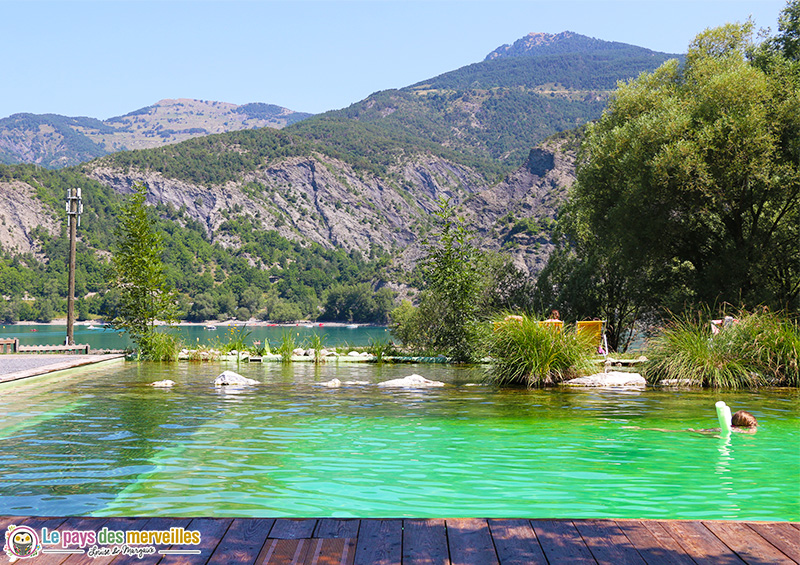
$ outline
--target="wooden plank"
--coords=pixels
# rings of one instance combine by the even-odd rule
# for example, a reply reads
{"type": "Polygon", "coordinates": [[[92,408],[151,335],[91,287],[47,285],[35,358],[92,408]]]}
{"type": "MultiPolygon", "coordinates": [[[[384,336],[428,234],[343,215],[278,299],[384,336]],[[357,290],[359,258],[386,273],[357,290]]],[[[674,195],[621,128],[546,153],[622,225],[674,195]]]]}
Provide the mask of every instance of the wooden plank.
{"type": "Polygon", "coordinates": [[[361,521],[354,562],[358,565],[392,565],[401,563],[402,533],[402,520],[384,520],[368,519],[361,521]]]}
{"type": "Polygon", "coordinates": [[[305,562],[306,565],[353,565],[356,551],[356,538],[328,538],[326,539],[316,539],[310,540],[310,545],[305,562]]]}
{"type": "Polygon", "coordinates": [[[444,519],[405,519],[403,523],[403,552],[402,561],[404,565],[450,565],[448,553],[447,533],[444,519]]]}
{"type": "Polygon", "coordinates": [[[360,524],[360,520],[356,519],[340,519],[327,518],[318,520],[316,528],[313,534],[314,538],[357,538],[360,524]]]}
{"type": "MultiPolygon", "coordinates": [[[[141,529],[141,527],[147,520],[132,518],[111,518],[101,525],[95,523],[89,528],[99,533],[104,528],[108,528],[109,531],[126,531],[136,529],[141,529]]],[[[86,554],[81,555],[73,555],[68,557],[63,563],[63,565],[86,565],[90,564],[105,565],[114,561],[120,555],[90,557],[86,554]]],[[[102,544],[98,543],[98,547],[104,547],[102,544]]]]}
{"type": "Polygon", "coordinates": [[[800,524],[794,523],[749,523],[748,526],[790,558],[799,563],[800,563],[800,537],[798,530],[795,526],[800,526],[800,524]]]}
{"type": "Polygon", "coordinates": [[[172,545],[167,550],[200,550],[200,554],[164,555],[158,565],[195,565],[206,562],[210,557],[232,523],[233,519],[211,518],[194,518],[185,529],[189,531],[200,531],[201,541],[198,545],[172,545]]]}
{"type": "Polygon", "coordinates": [[[547,561],[545,557],[535,533],[528,520],[490,519],[488,522],[499,560],[504,565],[528,564],[535,565],[546,565],[547,561]]]}
{"type": "Polygon", "coordinates": [[[595,560],[583,541],[579,533],[571,521],[561,520],[532,520],[531,523],[544,553],[550,563],[570,563],[570,565],[587,564],[595,564],[595,560]]]}
{"type": "Polygon", "coordinates": [[[661,535],[657,536],[641,521],[629,520],[616,520],[617,525],[630,541],[648,565],[694,565],[694,561],[688,556],[683,548],[666,532],[656,523],[652,526],[660,528],[661,535]]]}
{"type": "Polygon", "coordinates": [[[698,565],[717,565],[721,563],[728,565],[745,563],[730,548],[721,541],[699,521],[666,521],[661,524],[687,552],[698,565]]]}
{"type": "MultiPolygon", "coordinates": [[[[745,524],[737,522],[721,521],[704,521],[703,524],[726,545],[738,554],[738,556],[746,562],[752,562],[765,561],[774,565],[793,565],[794,561],[790,559],[761,536],[745,524]]],[[[800,537],[800,531],[797,536],[800,537]]]]}
{"type": "Polygon", "coordinates": [[[497,564],[498,560],[487,521],[482,519],[448,519],[446,523],[450,554],[450,560],[453,565],[482,565],[497,564]]]}
{"type": "Polygon", "coordinates": [[[220,565],[235,564],[250,565],[254,564],[266,541],[268,534],[275,520],[268,519],[240,518],[234,520],[208,561],[209,565],[220,565]]]}
{"type": "MultiPolygon", "coordinates": [[[[106,521],[106,519],[71,517],[59,524],[57,528],[59,532],[74,531],[99,530],[106,521]]],[[[81,554],[58,553],[44,553],[44,548],[42,554],[36,558],[36,564],[49,565],[61,564],[72,555],[79,555],[81,554]]],[[[86,548],[81,548],[75,545],[72,545],[65,549],[85,552],[86,548]]],[[[52,550],[59,550],[63,549],[61,544],[56,547],[48,548],[52,550]]],[[[43,525],[39,525],[35,527],[25,523],[31,527],[38,530],[43,527],[48,527],[43,525]]]]}
{"type": "MultiPolygon", "coordinates": [[[[168,530],[173,527],[181,527],[188,530],[191,522],[191,518],[139,518],[136,525],[131,529],[142,531],[159,531],[168,530]]],[[[157,563],[162,559],[163,555],[156,553],[152,555],[143,556],[140,560],[136,555],[121,555],[112,561],[113,565],[153,565],[157,563]]],[[[169,549],[162,546],[157,548],[157,552],[160,549],[169,549]]],[[[208,557],[209,552],[206,552],[204,560],[208,557]]]]}
{"type": "Polygon", "coordinates": [[[271,539],[300,539],[311,538],[317,522],[315,519],[276,519],[274,525],[267,536],[271,539]]]}
{"type": "Polygon", "coordinates": [[[622,532],[615,522],[610,520],[575,520],[574,524],[598,564],[603,565],[646,565],[644,560],[630,541],[622,532]]]}
{"type": "Polygon", "coordinates": [[[256,565],[296,565],[304,563],[312,541],[307,539],[267,539],[262,554],[256,562],[256,565]]]}

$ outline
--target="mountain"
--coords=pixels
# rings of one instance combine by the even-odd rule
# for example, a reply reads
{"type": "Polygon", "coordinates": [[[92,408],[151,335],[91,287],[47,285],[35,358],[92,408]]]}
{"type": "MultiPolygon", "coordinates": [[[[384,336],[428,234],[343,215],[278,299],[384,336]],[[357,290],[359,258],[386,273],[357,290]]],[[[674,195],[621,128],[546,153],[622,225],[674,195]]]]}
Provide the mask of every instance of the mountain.
{"type": "Polygon", "coordinates": [[[506,173],[516,169],[526,158],[531,148],[553,134],[574,128],[599,117],[618,81],[634,78],[643,72],[652,71],[668,59],[684,57],[680,55],[655,52],[636,46],[599,40],[569,32],[558,34],[531,34],[509,46],[500,47],[487,56],[485,60],[400,89],[379,92],[345,109],[321,114],[290,128],[300,134],[313,136],[322,123],[331,128],[331,123],[356,121],[381,129],[388,135],[403,134],[434,142],[454,151],[493,161],[506,173]]]}
{"type": "MultiPolygon", "coordinates": [[[[244,297],[255,287],[275,304],[292,305],[299,316],[318,316],[327,290],[333,286],[366,284],[375,290],[386,286],[406,293],[439,197],[449,198],[476,233],[482,249],[506,252],[526,275],[536,276],[552,249],[551,232],[574,176],[574,161],[582,130],[574,130],[600,114],[617,80],[627,80],[671,57],[632,46],[602,42],[567,32],[556,36],[535,34],[495,51],[486,60],[402,89],[379,92],[347,108],[309,117],[281,128],[247,129],[197,137],[166,146],[105,154],[75,167],[54,171],[28,166],[0,167],[0,246],[0,279],[13,295],[30,286],[32,295],[51,300],[58,285],[47,281],[63,278],[63,194],[67,186],[84,186],[86,222],[79,231],[83,251],[79,277],[86,295],[106,298],[104,270],[111,245],[114,204],[138,182],[145,183],[161,229],[167,234],[169,278],[189,304],[202,294],[205,312],[230,315],[246,303],[250,313],[256,307],[244,297]]],[[[151,117],[167,110],[150,109],[118,119],[120,129],[137,131],[140,116],[151,117]]],[[[72,127],[94,128],[111,139],[115,122],[111,121],[72,127]]],[[[270,306],[260,305],[259,315],[276,316],[270,306]]],[[[185,120],[179,127],[190,130],[195,124],[185,120]]]]}
{"type": "Polygon", "coordinates": [[[205,135],[264,127],[282,128],[312,115],[268,104],[254,103],[238,106],[230,103],[187,99],[173,100],[163,100],[125,115],[103,121],[85,117],[69,117],[53,114],[36,115],[23,113],[0,119],[0,163],[34,163],[50,168],[58,168],[74,165],[113,152],[158,147],[205,135]]]}

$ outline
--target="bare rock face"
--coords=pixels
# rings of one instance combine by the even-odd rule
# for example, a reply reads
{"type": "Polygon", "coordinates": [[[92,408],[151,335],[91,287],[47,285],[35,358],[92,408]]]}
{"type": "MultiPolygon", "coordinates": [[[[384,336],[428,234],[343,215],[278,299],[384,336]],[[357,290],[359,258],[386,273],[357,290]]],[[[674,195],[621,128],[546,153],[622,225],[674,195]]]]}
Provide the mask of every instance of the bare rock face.
{"type": "Polygon", "coordinates": [[[45,206],[42,201],[37,198],[35,190],[28,184],[17,181],[10,182],[0,182],[0,249],[16,253],[32,253],[37,255],[40,250],[31,233],[34,228],[40,227],[50,234],[55,235],[59,229],[59,221],[53,211],[45,206]]]}
{"type": "Polygon", "coordinates": [[[551,230],[559,209],[566,201],[568,188],[575,182],[575,154],[564,140],[556,140],[532,150],[526,165],[511,174],[503,181],[467,199],[463,204],[464,214],[479,235],[477,243],[481,248],[498,251],[502,250],[510,253],[516,266],[530,275],[535,275],[543,268],[553,248],[551,230]]]}
{"type": "MultiPolygon", "coordinates": [[[[434,156],[418,156],[392,171],[388,178],[401,179],[399,183],[368,175],[339,160],[318,154],[310,157],[290,157],[244,175],[241,181],[228,183],[222,186],[201,186],[183,180],[171,179],[152,171],[124,171],[100,165],[87,175],[123,194],[131,193],[135,182],[144,183],[148,188],[147,202],[151,204],[163,203],[184,211],[188,216],[205,226],[210,240],[227,247],[236,246],[239,242],[224,231],[223,226],[228,217],[246,215],[265,230],[273,230],[289,240],[317,243],[327,248],[341,247],[349,251],[355,249],[367,254],[373,244],[388,250],[414,248],[418,228],[428,222],[431,212],[437,208],[436,200],[443,196],[459,201],[467,195],[487,188],[484,180],[471,169],[434,156]]],[[[407,263],[405,267],[412,266],[416,256],[413,250],[407,263]]]]}

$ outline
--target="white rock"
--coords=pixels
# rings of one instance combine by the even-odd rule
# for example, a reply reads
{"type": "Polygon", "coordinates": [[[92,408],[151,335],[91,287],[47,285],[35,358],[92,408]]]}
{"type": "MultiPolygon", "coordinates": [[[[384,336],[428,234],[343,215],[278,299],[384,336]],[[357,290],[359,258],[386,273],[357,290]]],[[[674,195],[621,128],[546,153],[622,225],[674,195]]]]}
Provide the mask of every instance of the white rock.
{"type": "Polygon", "coordinates": [[[214,386],[234,386],[255,385],[260,383],[258,381],[244,377],[232,371],[223,371],[214,381],[214,386]]]}
{"type": "Polygon", "coordinates": [[[323,387],[324,386],[332,388],[336,388],[340,387],[342,383],[339,379],[335,378],[327,382],[323,383],[323,387]]]}
{"type": "Polygon", "coordinates": [[[292,355],[295,356],[305,356],[306,351],[302,348],[296,348],[292,351],[292,355]]]}
{"type": "Polygon", "coordinates": [[[361,355],[359,352],[355,351],[351,351],[346,355],[349,357],[361,357],[361,355]]]}
{"type": "Polygon", "coordinates": [[[642,388],[646,387],[646,381],[639,373],[615,371],[611,371],[606,373],[600,373],[593,375],[572,379],[563,383],[568,386],[591,387],[631,387],[642,388]]]}
{"type": "Polygon", "coordinates": [[[157,381],[150,384],[150,386],[156,387],[159,388],[167,388],[171,387],[175,385],[175,382],[167,379],[168,380],[157,381]]]}
{"type": "Polygon", "coordinates": [[[417,374],[413,374],[404,378],[400,378],[382,382],[378,384],[378,387],[397,387],[416,388],[439,387],[444,386],[443,382],[429,380],[417,374]]]}

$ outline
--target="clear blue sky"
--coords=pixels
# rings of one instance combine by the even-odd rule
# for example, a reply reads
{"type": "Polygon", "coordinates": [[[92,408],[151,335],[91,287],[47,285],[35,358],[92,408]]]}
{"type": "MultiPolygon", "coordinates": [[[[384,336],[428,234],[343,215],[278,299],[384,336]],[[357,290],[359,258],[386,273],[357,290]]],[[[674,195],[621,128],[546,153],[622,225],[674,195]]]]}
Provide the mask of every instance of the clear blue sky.
{"type": "Polygon", "coordinates": [[[193,98],[237,103],[265,102],[314,113],[345,107],[379,90],[402,87],[478,61],[495,48],[533,32],[557,33],[568,30],[605,40],[625,42],[664,52],[684,52],[690,40],[703,29],[752,17],[758,27],[775,27],[785,0],[545,0],[509,1],[500,0],[242,1],[75,1],[0,0],[0,118],[20,112],[89,116],[104,119],[133,111],[165,98],[193,98]]]}

